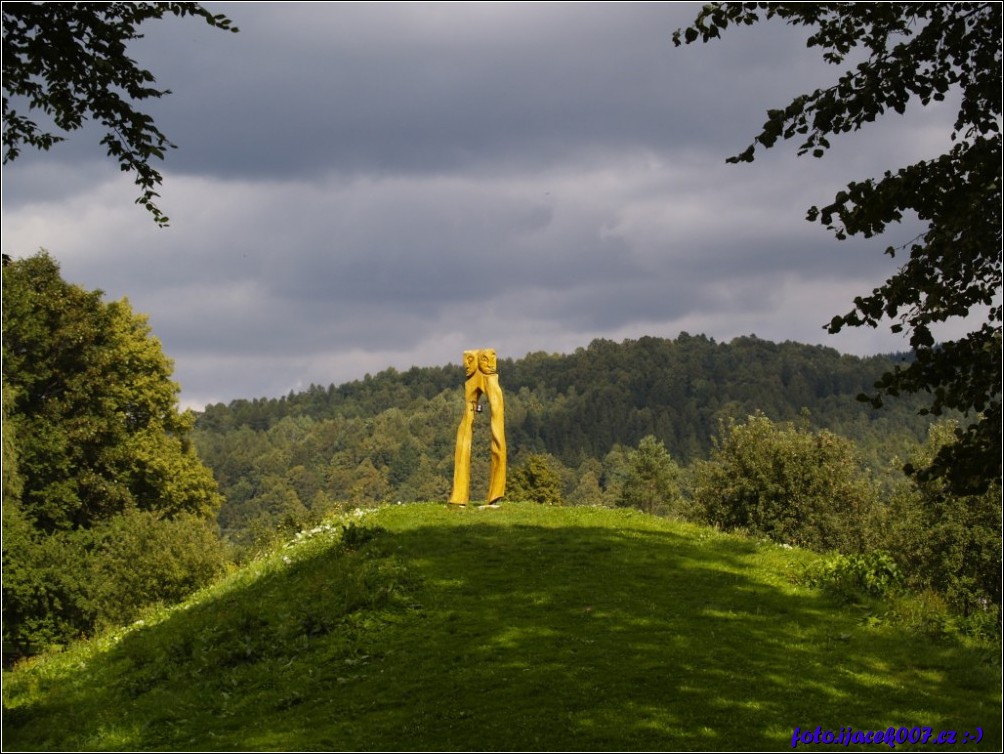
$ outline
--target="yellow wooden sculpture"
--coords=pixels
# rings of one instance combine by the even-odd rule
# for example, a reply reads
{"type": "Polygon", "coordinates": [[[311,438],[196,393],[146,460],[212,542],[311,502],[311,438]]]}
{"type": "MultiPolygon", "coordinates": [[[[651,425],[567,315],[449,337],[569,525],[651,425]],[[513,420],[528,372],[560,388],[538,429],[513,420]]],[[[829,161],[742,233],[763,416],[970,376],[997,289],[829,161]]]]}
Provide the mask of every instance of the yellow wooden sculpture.
{"type": "Polygon", "coordinates": [[[503,395],[498,381],[496,353],[494,349],[464,351],[464,365],[466,377],[465,392],[465,408],[457,433],[453,486],[449,504],[465,505],[469,502],[470,486],[470,459],[474,417],[481,411],[479,400],[482,394],[487,396],[491,414],[491,459],[488,504],[494,503],[504,496],[506,481],[507,455],[504,428],[504,406],[503,395]]]}

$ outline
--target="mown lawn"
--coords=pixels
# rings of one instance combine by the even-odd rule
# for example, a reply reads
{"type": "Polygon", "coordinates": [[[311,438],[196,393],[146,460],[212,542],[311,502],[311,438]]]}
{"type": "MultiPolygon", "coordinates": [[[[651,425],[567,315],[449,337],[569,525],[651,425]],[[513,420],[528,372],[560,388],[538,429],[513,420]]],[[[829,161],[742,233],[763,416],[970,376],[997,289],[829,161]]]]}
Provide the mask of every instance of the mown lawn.
{"type": "MultiPolygon", "coordinates": [[[[341,526],[322,529],[234,574],[180,608],[151,614],[144,623],[22,666],[4,675],[4,749],[117,750],[790,750],[794,731],[932,729],[929,744],[896,744],[899,750],[946,750],[933,742],[941,730],[958,731],[956,749],[993,751],[1001,748],[1001,677],[999,649],[922,636],[886,622],[862,620],[864,615],[798,583],[796,576],[817,555],[628,511],[506,503],[497,509],[452,509],[433,503],[387,507],[364,515],[343,536],[341,526]],[[980,729],[981,741],[962,742],[980,729]]],[[[835,744],[799,744],[798,749],[831,750],[835,744]]],[[[850,749],[876,751],[876,744],[852,745],[850,749]]]]}

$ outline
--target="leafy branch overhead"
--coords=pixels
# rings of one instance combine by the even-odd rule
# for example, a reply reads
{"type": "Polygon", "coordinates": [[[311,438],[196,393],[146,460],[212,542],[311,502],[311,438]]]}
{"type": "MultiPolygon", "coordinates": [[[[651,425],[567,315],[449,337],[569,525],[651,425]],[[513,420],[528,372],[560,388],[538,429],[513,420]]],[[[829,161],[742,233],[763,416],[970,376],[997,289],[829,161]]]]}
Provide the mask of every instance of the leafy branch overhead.
{"type": "Polygon", "coordinates": [[[773,18],[811,29],[806,46],[820,49],[825,62],[848,66],[834,84],[794,98],[785,108],[769,110],[761,131],[746,149],[727,162],[752,162],[758,149],[769,149],[780,140],[799,139],[798,155],[825,156],[832,136],[855,131],[889,112],[904,113],[908,105],[957,100],[958,110],[950,135],[951,147],[945,154],[864,180],[852,182],[826,206],[809,208],[806,219],[823,224],[839,238],[874,237],[913,214],[927,227],[913,242],[884,250],[891,257],[906,256],[900,270],[869,294],[855,298],[852,311],[833,317],[826,327],[833,334],[848,326],[877,326],[888,318],[892,332],[907,332],[917,357],[908,365],[885,374],[868,400],[880,407],[884,398],[908,391],[931,394],[930,412],[962,411],[971,421],[957,432],[961,442],[938,455],[925,475],[945,477],[958,492],[980,492],[1001,478],[1001,228],[1001,173],[1002,9],[999,3],[760,3],[714,3],[703,7],[692,26],[673,33],[675,45],[717,39],[728,26],[746,26],[773,18]],[[985,320],[961,339],[938,343],[935,329],[939,324],[985,313],[985,320]]]}
{"type": "Polygon", "coordinates": [[[155,202],[163,176],[150,162],[164,159],[166,150],[174,147],[150,116],[136,109],[136,102],[169,94],[171,90],[156,88],[154,75],[127,56],[127,43],[143,36],[137,29],[143,22],[169,15],[200,17],[211,26],[233,32],[239,31],[225,15],[214,15],[195,2],[170,2],[162,3],[4,3],[3,8],[3,164],[17,159],[24,145],[46,151],[66,138],[64,134],[81,128],[88,119],[98,121],[106,131],[100,142],[122,170],[133,174],[141,195],[135,201],[151,213],[158,225],[165,226],[169,221],[155,202]],[[39,125],[37,112],[49,122],[39,125]]]}

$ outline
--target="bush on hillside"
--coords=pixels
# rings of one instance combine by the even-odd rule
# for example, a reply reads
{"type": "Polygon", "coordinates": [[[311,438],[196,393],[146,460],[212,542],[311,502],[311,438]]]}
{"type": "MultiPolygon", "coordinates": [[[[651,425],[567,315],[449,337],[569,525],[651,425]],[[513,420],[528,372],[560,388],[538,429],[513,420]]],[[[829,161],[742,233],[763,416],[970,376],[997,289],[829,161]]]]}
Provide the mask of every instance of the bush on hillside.
{"type": "MultiPolygon", "coordinates": [[[[890,506],[889,541],[893,552],[910,585],[918,589],[931,589],[942,595],[951,607],[965,615],[981,612],[999,613],[1001,605],[1002,566],[1002,499],[1000,487],[993,487],[984,495],[962,496],[953,495],[943,480],[922,480],[916,475],[905,480],[893,496],[890,506]]],[[[927,443],[913,454],[909,461],[917,468],[925,468],[944,445],[955,442],[954,422],[946,422],[932,426],[927,443]]]]}
{"type": "Polygon", "coordinates": [[[855,554],[849,555],[837,554],[825,560],[817,562],[807,569],[806,580],[810,585],[825,589],[847,601],[855,601],[863,597],[884,598],[893,595],[902,584],[902,576],[893,557],[888,552],[877,550],[866,554],[855,554]]]}
{"type": "Polygon", "coordinates": [[[876,496],[872,483],[858,462],[853,442],[826,431],[812,432],[787,423],[777,424],[761,414],[755,414],[742,425],[732,420],[721,423],[709,460],[697,462],[694,498],[709,523],[728,530],[743,529],[756,536],[767,537],[777,542],[824,551],[834,550],[847,553],[867,551],[874,536],[871,524],[876,513],[876,496]]]}
{"type": "Polygon", "coordinates": [[[129,511],[93,528],[41,534],[28,524],[15,505],[4,505],[4,563],[3,650],[5,666],[20,657],[90,634],[105,625],[120,625],[135,619],[145,607],[158,603],[173,604],[211,581],[227,567],[226,551],[212,524],[190,513],[166,520],[149,511],[129,511]]]}

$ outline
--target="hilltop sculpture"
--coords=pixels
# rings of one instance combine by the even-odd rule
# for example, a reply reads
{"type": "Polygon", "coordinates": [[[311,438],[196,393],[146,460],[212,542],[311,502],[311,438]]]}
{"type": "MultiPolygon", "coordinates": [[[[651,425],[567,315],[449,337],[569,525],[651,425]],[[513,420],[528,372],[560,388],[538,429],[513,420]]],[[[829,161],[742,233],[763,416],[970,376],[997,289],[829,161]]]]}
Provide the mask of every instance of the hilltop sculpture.
{"type": "Polygon", "coordinates": [[[494,349],[482,349],[464,351],[465,385],[465,408],[458,430],[456,443],[453,487],[449,504],[463,506],[469,502],[470,489],[470,458],[475,414],[481,413],[480,396],[486,395],[491,414],[491,454],[490,481],[487,500],[490,505],[502,498],[505,492],[507,464],[507,454],[504,429],[504,401],[498,378],[496,353],[494,349]]]}

